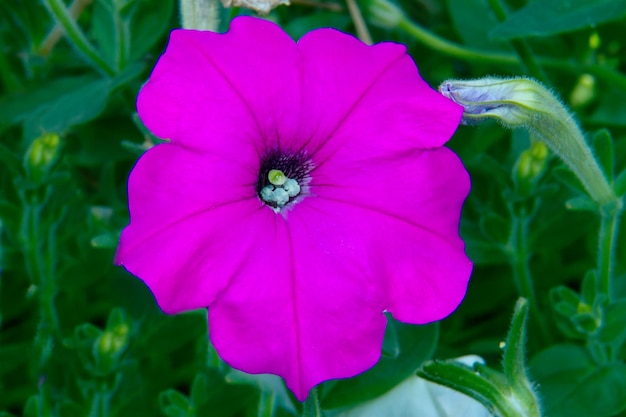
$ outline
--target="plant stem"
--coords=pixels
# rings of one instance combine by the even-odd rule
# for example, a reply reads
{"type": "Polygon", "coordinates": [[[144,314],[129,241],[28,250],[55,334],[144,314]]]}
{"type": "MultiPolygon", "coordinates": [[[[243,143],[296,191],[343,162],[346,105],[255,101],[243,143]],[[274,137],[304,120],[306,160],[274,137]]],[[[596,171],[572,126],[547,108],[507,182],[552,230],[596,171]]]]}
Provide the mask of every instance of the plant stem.
{"type": "Polygon", "coordinates": [[[373,41],[366,24],[361,12],[355,0],[346,0],[347,5],[349,13],[355,26],[358,38],[365,43],[369,45],[373,44],[373,41]]]}
{"type": "Polygon", "coordinates": [[[412,36],[426,46],[439,52],[462,59],[474,61],[499,63],[500,64],[517,65],[519,62],[515,55],[509,54],[488,52],[462,46],[443,38],[428,31],[409,20],[405,18],[398,23],[398,28],[412,36]]]}
{"type": "MultiPolygon", "coordinates": [[[[39,48],[39,54],[43,56],[49,55],[54,47],[63,35],[64,31],[62,26],[58,23],[57,23],[48,35],[39,48]]],[[[93,0],[74,0],[68,8],[68,13],[72,20],[76,20],[80,15],[86,6],[90,4],[93,0]]]]}
{"type": "MultiPolygon", "coordinates": [[[[514,39],[509,42],[517,54],[530,75],[539,81],[547,84],[547,77],[542,69],[538,64],[527,42],[522,39],[514,39]]],[[[505,9],[500,0],[488,0],[489,5],[494,13],[499,22],[504,22],[507,18],[507,14],[505,9]]]]}
{"type": "Polygon", "coordinates": [[[528,248],[528,234],[530,219],[527,215],[519,215],[513,212],[510,246],[510,251],[509,255],[515,283],[520,296],[528,300],[530,307],[530,314],[540,332],[541,339],[545,342],[549,339],[549,334],[545,322],[538,305],[536,294],[529,265],[530,259],[530,254],[528,248]]]}
{"type": "Polygon", "coordinates": [[[78,25],[72,17],[61,0],[43,0],[45,5],[56,20],[61,26],[65,32],[68,38],[76,49],[81,53],[85,59],[107,76],[114,76],[115,72],[111,66],[103,59],[100,56],[95,48],[91,45],[78,25]]]}
{"type": "Polygon", "coordinates": [[[602,210],[599,238],[598,263],[598,273],[599,291],[607,296],[609,303],[611,302],[613,293],[612,284],[614,256],[617,239],[619,221],[623,208],[622,200],[617,200],[620,202],[610,210],[602,210]]]}
{"type": "MultiPolygon", "coordinates": [[[[457,58],[470,61],[513,66],[520,65],[520,61],[519,57],[513,54],[492,52],[484,51],[459,45],[444,38],[432,33],[406,18],[404,18],[398,24],[398,28],[411,36],[429,48],[441,53],[457,58]]],[[[567,61],[559,59],[543,57],[538,57],[536,62],[544,67],[549,67],[568,71],[576,74],[585,73],[589,73],[600,78],[605,82],[611,85],[612,88],[618,88],[626,92],[626,76],[616,71],[597,64],[587,64],[567,61]]]]}
{"type": "Polygon", "coordinates": [[[59,322],[55,307],[56,289],[53,273],[54,254],[50,251],[52,243],[49,236],[44,236],[41,232],[40,218],[47,198],[40,199],[37,193],[30,197],[24,193],[21,197],[23,205],[22,240],[26,263],[26,268],[31,284],[35,286],[39,305],[40,320],[37,327],[35,342],[36,347],[39,351],[40,367],[44,366],[52,353],[55,341],[60,338],[59,322]]]}

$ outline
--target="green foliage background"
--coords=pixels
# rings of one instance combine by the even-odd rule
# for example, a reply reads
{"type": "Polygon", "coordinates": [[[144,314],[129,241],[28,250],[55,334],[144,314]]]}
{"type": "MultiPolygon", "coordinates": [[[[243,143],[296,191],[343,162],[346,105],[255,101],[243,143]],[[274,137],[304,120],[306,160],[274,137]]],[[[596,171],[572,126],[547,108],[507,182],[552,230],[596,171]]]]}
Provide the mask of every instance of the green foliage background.
{"type": "MultiPolygon", "coordinates": [[[[112,263],[119,232],[127,224],[126,179],[137,157],[155,141],[142,127],[135,114],[135,96],[165,46],[169,31],[180,24],[175,0],[93,0],[72,25],[90,48],[78,47],[76,41],[64,36],[51,47],[47,39],[56,24],[51,12],[61,1],[1,0],[0,5],[0,327],[0,416],[286,416],[299,414],[301,407],[276,378],[247,376],[219,361],[207,339],[205,311],[169,316],[160,312],[146,286],[112,263]]],[[[471,172],[473,187],[464,209],[461,230],[475,268],[466,300],[452,316],[437,324],[413,327],[391,321],[379,366],[351,380],[324,383],[320,391],[321,406],[330,414],[384,393],[416,371],[425,360],[479,354],[497,368],[514,303],[525,291],[519,285],[521,275],[530,273],[536,294],[529,321],[528,350],[531,376],[537,383],[547,417],[606,417],[626,415],[626,222],[622,222],[617,235],[611,299],[601,298],[594,285],[598,255],[599,212],[577,203],[585,192],[559,160],[549,156],[544,169],[530,177],[520,171],[520,157],[532,144],[525,131],[506,131],[496,124],[460,128],[450,144],[471,172]]],[[[381,20],[370,12],[371,0],[359,2],[374,40],[406,43],[424,78],[434,87],[447,78],[473,79],[487,75],[515,76],[528,74],[520,52],[526,50],[541,70],[538,75],[571,106],[593,144],[611,182],[626,191],[626,41],[624,37],[626,2],[613,0],[539,1],[508,0],[504,6],[505,20],[500,23],[492,0],[399,0],[398,4],[412,23],[383,29],[375,25],[381,20]],[[445,41],[442,45],[417,34],[418,30],[445,41]]],[[[268,15],[296,39],[311,29],[328,25],[353,34],[356,28],[345,4],[338,0],[300,1],[268,15]]],[[[226,30],[230,17],[251,12],[235,9],[222,11],[222,29],[226,30]]]]}

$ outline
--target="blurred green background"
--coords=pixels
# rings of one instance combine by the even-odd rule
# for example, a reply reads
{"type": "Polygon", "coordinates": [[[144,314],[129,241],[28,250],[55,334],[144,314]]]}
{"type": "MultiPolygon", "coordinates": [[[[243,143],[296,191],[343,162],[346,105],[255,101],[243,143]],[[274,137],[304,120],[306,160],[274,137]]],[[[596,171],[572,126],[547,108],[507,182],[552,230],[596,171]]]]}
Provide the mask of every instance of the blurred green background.
{"type": "MultiPolygon", "coordinates": [[[[0,5],[0,369],[0,416],[294,416],[300,408],[277,378],[246,376],[221,362],[209,345],[205,310],[170,317],[161,313],[147,287],[112,262],[120,231],[127,223],[126,178],[138,156],[156,141],[136,118],[134,98],[164,47],[170,30],[179,26],[178,4],[173,0],[74,0],[72,4],[56,0],[1,0],[0,5]],[[56,26],[59,21],[71,36],[56,26]]],[[[496,369],[502,352],[499,346],[507,331],[514,302],[524,290],[519,287],[520,275],[530,274],[537,298],[531,307],[528,347],[531,375],[538,383],[547,417],[592,417],[625,415],[626,403],[626,244],[625,221],[621,224],[615,256],[614,293],[611,302],[598,297],[591,283],[597,260],[599,214],[565,202],[584,195],[579,183],[557,158],[533,155],[529,136],[524,130],[506,131],[495,122],[477,127],[461,127],[449,145],[461,156],[472,176],[473,189],[464,209],[461,231],[475,267],[467,298],[457,312],[442,322],[422,327],[391,322],[379,366],[348,381],[324,383],[320,392],[322,406],[329,415],[382,394],[412,374],[428,359],[478,354],[496,369]],[[523,158],[533,158],[539,169],[530,174],[519,167],[523,158]]],[[[574,110],[611,180],[626,182],[621,170],[626,166],[626,1],[506,1],[500,17],[488,0],[402,0],[394,4],[404,11],[403,24],[384,22],[373,0],[358,2],[373,39],[406,43],[423,76],[434,88],[446,78],[537,75],[574,110]]],[[[354,18],[342,0],[299,0],[268,15],[296,39],[314,28],[330,26],[354,34],[354,18]]],[[[226,30],[230,18],[251,11],[221,10],[221,30],[226,30]]]]}

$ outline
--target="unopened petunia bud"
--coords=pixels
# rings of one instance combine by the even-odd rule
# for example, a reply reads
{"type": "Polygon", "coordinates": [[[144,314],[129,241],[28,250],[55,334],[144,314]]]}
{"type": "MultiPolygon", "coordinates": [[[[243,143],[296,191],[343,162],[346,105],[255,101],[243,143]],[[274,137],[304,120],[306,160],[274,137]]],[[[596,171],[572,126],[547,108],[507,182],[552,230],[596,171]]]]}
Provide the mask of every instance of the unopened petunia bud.
{"type": "MultiPolygon", "coordinates": [[[[447,80],[438,88],[443,95],[462,105],[465,109],[462,122],[466,124],[475,124],[489,118],[498,120],[506,126],[512,128],[526,126],[530,124],[539,117],[544,117],[549,115],[556,109],[562,106],[554,96],[542,86],[533,80],[521,78],[507,79],[489,77],[476,80],[447,80]]],[[[569,117],[565,109],[561,109],[565,114],[569,117]]]]}
{"type": "Polygon", "coordinates": [[[50,133],[46,133],[33,141],[25,155],[24,164],[32,182],[39,183],[44,178],[58,158],[60,151],[60,138],[58,134],[50,133]]]}
{"type": "Polygon", "coordinates": [[[614,203],[617,199],[584,137],[578,125],[564,105],[547,89],[534,80],[523,78],[508,79],[488,77],[476,80],[448,80],[441,84],[439,92],[464,107],[463,124],[475,124],[488,119],[496,119],[506,127],[513,128],[523,127],[527,129],[563,160],[578,177],[591,197],[600,205],[614,203]]]}
{"type": "Polygon", "coordinates": [[[372,23],[380,27],[391,29],[396,28],[405,17],[403,11],[395,4],[387,0],[373,0],[370,5],[369,10],[372,23]]]}

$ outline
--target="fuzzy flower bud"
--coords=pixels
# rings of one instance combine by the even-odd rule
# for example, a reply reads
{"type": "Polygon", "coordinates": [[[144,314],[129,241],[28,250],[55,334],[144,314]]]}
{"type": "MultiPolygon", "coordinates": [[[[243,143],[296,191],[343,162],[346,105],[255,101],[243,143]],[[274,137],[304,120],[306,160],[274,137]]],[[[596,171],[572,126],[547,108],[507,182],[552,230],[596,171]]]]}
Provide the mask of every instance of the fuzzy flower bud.
{"type": "Polygon", "coordinates": [[[476,124],[487,119],[496,119],[506,127],[513,128],[523,127],[529,130],[531,134],[544,143],[567,164],[580,180],[591,197],[601,206],[613,203],[618,199],[614,193],[584,137],[578,125],[564,105],[551,92],[534,80],[523,78],[508,79],[488,77],[476,80],[446,80],[438,89],[445,96],[464,107],[463,124],[476,124]]]}
{"type": "MultiPolygon", "coordinates": [[[[473,80],[447,80],[439,88],[440,92],[445,96],[460,104],[465,108],[462,123],[467,124],[473,124],[478,123],[487,118],[496,119],[506,126],[511,128],[527,126],[536,118],[549,115],[556,109],[562,106],[553,95],[542,86],[533,80],[520,78],[512,79],[504,79],[488,77],[483,79],[473,80]]],[[[568,117],[569,113],[562,109],[568,117]]]]}

